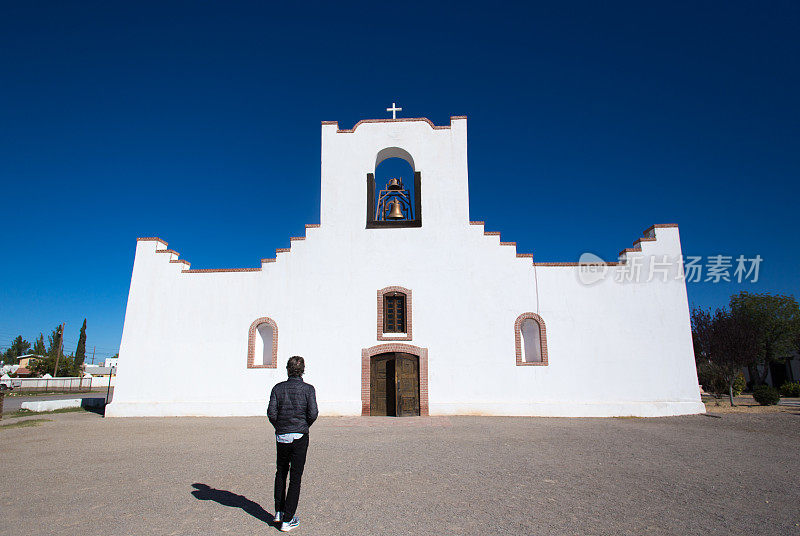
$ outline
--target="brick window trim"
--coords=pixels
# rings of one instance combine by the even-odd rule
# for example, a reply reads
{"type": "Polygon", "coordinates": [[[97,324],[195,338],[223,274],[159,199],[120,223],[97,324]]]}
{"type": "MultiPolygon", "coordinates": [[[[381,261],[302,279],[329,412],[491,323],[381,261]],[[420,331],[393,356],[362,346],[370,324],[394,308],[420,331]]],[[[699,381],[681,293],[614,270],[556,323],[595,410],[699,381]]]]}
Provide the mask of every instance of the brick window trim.
{"type": "Polygon", "coordinates": [[[398,286],[389,286],[377,291],[377,340],[382,341],[412,341],[412,290],[398,286]],[[392,336],[384,332],[384,295],[394,292],[405,294],[405,306],[406,336],[392,336]]]}
{"type": "Polygon", "coordinates": [[[370,394],[370,372],[371,358],[376,355],[392,352],[400,352],[410,354],[418,357],[419,361],[420,416],[429,416],[428,387],[428,349],[402,343],[390,343],[386,344],[381,344],[368,348],[362,349],[361,391],[362,409],[362,416],[370,416],[370,405],[371,401],[370,394]]]}
{"type": "Polygon", "coordinates": [[[545,323],[541,316],[532,312],[527,312],[518,316],[514,324],[516,355],[516,366],[548,366],[548,350],[545,323]],[[522,335],[521,330],[523,321],[527,319],[531,319],[536,321],[539,327],[542,362],[525,362],[523,358],[522,335]]]}
{"type": "Polygon", "coordinates": [[[248,337],[247,369],[270,368],[274,369],[277,368],[278,327],[274,320],[268,317],[261,317],[254,321],[249,328],[248,337]],[[271,362],[267,364],[263,364],[259,365],[255,364],[255,344],[257,333],[257,327],[266,323],[272,327],[272,343],[271,362]]]}

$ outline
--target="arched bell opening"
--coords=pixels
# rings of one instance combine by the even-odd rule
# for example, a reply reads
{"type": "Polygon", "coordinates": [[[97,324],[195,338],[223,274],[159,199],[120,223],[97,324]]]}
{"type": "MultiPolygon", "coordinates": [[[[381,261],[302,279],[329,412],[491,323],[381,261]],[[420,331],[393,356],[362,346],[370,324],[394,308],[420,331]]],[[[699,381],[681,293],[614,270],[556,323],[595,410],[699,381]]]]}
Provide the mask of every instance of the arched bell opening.
{"type": "Polygon", "coordinates": [[[376,167],[375,172],[376,193],[375,208],[375,221],[414,221],[414,200],[415,196],[414,179],[414,169],[406,159],[398,157],[384,158],[376,167]]]}
{"type": "Polygon", "coordinates": [[[414,169],[414,161],[410,154],[404,150],[396,147],[391,147],[379,151],[376,160],[375,172],[367,175],[367,228],[394,227],[421,227],[421,174],[414,169]]]}
{"type": "Polygon", "coordinates": [[[412,172],[415,171],[415,164],[413,158],[410,153],[399,147],[388,147],[379,151],[376,158],[375,167],[376,171],[385,160],[392,159],[404,160],[410,167],[412,172]]]}

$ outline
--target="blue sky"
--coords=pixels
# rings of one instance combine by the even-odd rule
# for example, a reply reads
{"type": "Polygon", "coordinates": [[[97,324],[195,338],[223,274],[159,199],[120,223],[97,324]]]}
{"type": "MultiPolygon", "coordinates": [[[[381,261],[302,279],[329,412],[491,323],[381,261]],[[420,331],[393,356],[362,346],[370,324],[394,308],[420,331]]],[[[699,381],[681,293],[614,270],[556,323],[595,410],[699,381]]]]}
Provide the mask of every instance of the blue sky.
{"type": "Polygon", "coordinates": [[[800,5],[796,2],[531,2],[516,6],[483,3],[307,4],[297,7],[264,2],[6,2],[0,24],[0,180],[3,251],[0,266],[0,348],[19,333],[30,341],[66,320],[66,349],[73,352],[82,318],[88,318],[88,348],[105,358],[119,347],[136,236],[160,236],[196,267],[253,267],[319,219],[320,120],[335,120],[346,129],[361,119],[388,117],[385,108],[397,101],[403,117],[425,117],[445,125],[452,114],[469,116],[470,215],[541,261],[574,261],[587,250],[611,261],[652,223],[678,222],[685,255],[763,256],[758,283],[688,284],[690,303],[718,307],[738,290],[797,294],[800,255],[795,234],[800,165],[800,37],[800,5]]]}

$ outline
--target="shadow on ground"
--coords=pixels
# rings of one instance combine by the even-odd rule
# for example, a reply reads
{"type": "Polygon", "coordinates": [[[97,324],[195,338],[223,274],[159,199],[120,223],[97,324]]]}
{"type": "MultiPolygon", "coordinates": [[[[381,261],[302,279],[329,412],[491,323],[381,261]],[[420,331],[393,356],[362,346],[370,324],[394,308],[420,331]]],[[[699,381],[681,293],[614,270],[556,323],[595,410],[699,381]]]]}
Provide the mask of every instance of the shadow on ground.
{"type": "Polygon", "coordinates": [[[105,410],[106,404],[100,406],[94,405],[86,405],[82,404],[83,410],[94,413],[104,417],[105,415],[105,410]]]}
{"type": "Polygon", "coordinates": [[[275,526],[273,521],[274,515],[264,509],[257,503],[248,499],[244,496],[233,493],[229,491],[216,489],[202,483],[195,483],[191,485],[196,489],[190,493],[198,500],[210,500],[229,507],[241,509],[252,516],[271,526],[275,526]]]}

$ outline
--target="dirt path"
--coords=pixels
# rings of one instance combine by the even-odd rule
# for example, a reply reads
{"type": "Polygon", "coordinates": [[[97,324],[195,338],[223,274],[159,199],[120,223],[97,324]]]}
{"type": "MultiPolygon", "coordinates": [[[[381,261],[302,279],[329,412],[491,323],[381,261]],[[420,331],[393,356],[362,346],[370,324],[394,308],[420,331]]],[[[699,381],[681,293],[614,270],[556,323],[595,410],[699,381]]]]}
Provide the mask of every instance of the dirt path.
{"type": "MultiPolygon", "coordinates": [[[[800,468],[800,412],[644,419],[587,419],[446,417],[417,418],[321,418],[313,428],[299,511],[301,526],[292,534],[335,535],[460,535],[464,534],[567,535],[677,535],[800,535],[800,487],[796,484],[800,468]]],[[[35,427],[0,430],[0,455],[5,462],[0,477],[0,507],[5,535],[55,534],[91,536],[125,535],[278,534],[266,521],[271,518],[274,439],[264,418],[172,418],[104,419],[95,414],[73,413],[48,416],[53,420],[35,427]]]]}

